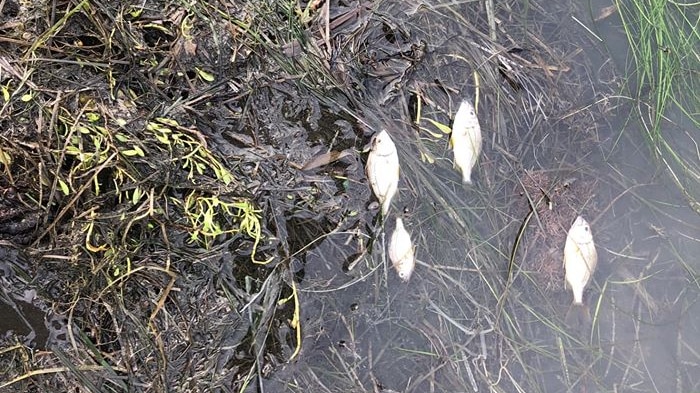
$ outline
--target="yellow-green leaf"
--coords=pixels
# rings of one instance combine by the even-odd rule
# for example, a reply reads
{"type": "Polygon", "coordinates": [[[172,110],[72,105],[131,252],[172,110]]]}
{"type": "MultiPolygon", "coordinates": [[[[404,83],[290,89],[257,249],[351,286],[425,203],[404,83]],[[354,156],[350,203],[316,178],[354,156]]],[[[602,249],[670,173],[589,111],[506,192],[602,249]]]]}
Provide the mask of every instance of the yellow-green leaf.
{"type": "Polygon", "coordinates": [[[162,31],[164,33],[172,35],[171,31],[163,25],[155,23],[149,23],[142,26],[145,28],[151,28],[162,31]]]}
{"type": "Polygon", "coordinates": [[[423,162],[427,162],[431,164],[432,164],[436,161],[435,160],[431,154],[421,151],[421,159],[423,162]]]}
{"type": "Polygon", "coordinates": [[[211,74],[203,70],[198,67],[195,67],[195,70],[199,77],[208,82],[213,82],[215,79],[214,75],[211,74]]]}
{"type": "Polygon", "coordinates": [[[444,124],[436,121],[429,118],[423,118],[433,124],[436,127],[445,134],[450,134],[452,130],[450,126],[444,124]]]}
{"type": "Polygon", "coordinates": [[[72,155],[77,156],[81,154],[82,154],[81,150],[76,147],[72,145],[68,145],[67,147],[66,145],[65,153],[69,155],[72,155]]]}
{"type": "Polygon", "coordinates": [[[64,195],[66,195],[66,196],[70,194],[70,190],[68,184],[63,181],[63,180],[60,179],[58,180],[60,188],[64,195]]]}
{"type": "Polygon", "coordinates": [[[138,187],[136,187],[133,192],[132,197],[132,204],[136,205],[141,198],[142,194],[141,189],[138,187]]]}
{"type": "Polygon", "coordinates": [[[143,11],[143,9],[142,8],[130,7],[129,14],[132,18],[136,19],[140,17],[143,11]]]}
{"type": "Polygon", "coordinates": [[[0,147],[0,163],[4,164],[8,169],[12,163],[12,159],[11,155],[10,155],[2,149],[0,147]]]}
{"type": "Polygon", "coordinates": [[[156,120],[164,124],[174,127],[178,127],[179,125],[180,124],[176,121],[172,119],[161,117],[157,117],[156,120]]]}
{"type": "Polygon", "coordinates": [[[232,175],[228,170],[224,169],[219,169],[221,170],[215,170],[215,175],[216,173],[217,178],[224,182],[225,185],[229,185],[233,180],[233,176],[232,175]]]}
{"type": "Polygon", "coordinates": [[[29,93],[22,95],[20,99],[21,99],[22,102],[28,102],[32,100],[33,98],[33,94],[29,93]]]}
{"type": "Polygon", "coordinates": [[[169,138],[167,134],[155,134],[156,138],[163,144],[170,145],[170,142],[169,138]]]}

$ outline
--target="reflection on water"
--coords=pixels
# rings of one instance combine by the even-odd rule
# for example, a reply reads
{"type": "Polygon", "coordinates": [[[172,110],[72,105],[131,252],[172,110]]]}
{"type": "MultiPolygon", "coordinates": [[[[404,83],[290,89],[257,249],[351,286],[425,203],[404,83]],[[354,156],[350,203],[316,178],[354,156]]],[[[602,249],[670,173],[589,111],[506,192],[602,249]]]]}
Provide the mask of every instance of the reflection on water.
{"type": "Polygon", "coordinates": [[[48,343],[49,335],[45,321],[45,312],[33,304],[37,297],[37,291],[29,288],[20,277],[26,275],[22,268],[23,262],[19,253],[14,249],[0,245],[0,341],[7,341],[13,344],[18,341],[35,348],[44,349],[48,343]]]}
{"type": "Polygon", "coordinates": [[[4,334],[13,334],[19,337],[26,337],[24,345],[34,346],[44,349],[48,338],[48,331],[44,323],[44,313],[40,310],[29,303],[19,302],[13,302],[17,309],[10,305],[0,301],[0,314],[2,317],[0,320],[0,331],[4,334]]]}

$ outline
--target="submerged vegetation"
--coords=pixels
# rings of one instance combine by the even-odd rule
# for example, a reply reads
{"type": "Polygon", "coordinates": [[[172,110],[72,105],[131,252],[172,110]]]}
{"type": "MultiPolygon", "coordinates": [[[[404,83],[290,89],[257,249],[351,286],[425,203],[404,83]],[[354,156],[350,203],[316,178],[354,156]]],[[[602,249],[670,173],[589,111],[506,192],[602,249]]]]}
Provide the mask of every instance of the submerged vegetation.
{"type": "Polygon", "coordinates": [[[2,247],[22,252],[0,271],[13,296],[39,305],[53,325],[44,343],[9,334],[0,339],[0,391],[287,391],[291,392],[386,391],[692,391],[698,389],[696,336],[678,327],[673,354],[679,365],[671,373],[656,369],[661,363],[647,355],[661,342],[642,339],[669,320],[697,333],[697,267],[688,259],[697,248],[697,222],[683,217],[682,205],[649,184],[654,178],[630,170],[626,158],[639,156],[624,150],[634,118],[619,130],[611,119],[630,108],[618,99],[623,78],[652,116],[643,118],[649,144],[696,211],[698,168],[690,141],[696,141],[695,90],[676,90],[679,83],[696,84],[697,32],[684,6],[673,3],[620,3],[600,23],[618,17],[632,44],[634,84],[610,62],[591,60],[607,53],[598,45],[586,10],[573,1],[560,4],[478,1],[437,4],[383,1],[373,2],[157,2],[118,6],[70,0],[43,7],[7,0],[0,21],[0,171],[0,199],[8,217],[1,221],[2,247]],[[593,318],[587,326],[566,326],[565,317],[573,299],[564,285],[562,262],[566,231],[580,214],[590,223],[601,260],[583,299],[593,318]],[[365,175],[363,147],[382,128],[394,139],[401,164],[399,189],[385,217],[369,203],[373,197],[365,175]],[[483,133],[483,151],[467,186],[454,166],[449,145],[450,125],[463,98],[473,101],[483,133]],[[392,271],[386,247],[397,220],[405,226],[415,247],[416,264],[406,284],[392,271]],[[659,281],[678,284],[665,293],[653,285],[659,281]],[[667,124],[680,125],[686,133],[670,134],[667,124]],[[691,121],[671,119],[671,106],[691,121]]]}
{"type": "Polygon", "coordinates": [[[629,41],[631,58],[629,66],[629,89],[638,102],[636,116],[629,118],[632,124],[636,123],[635,119],[640,119],[640,129],[648,139],[652,153],[664,166],[676,185],[682,192],[695,212],[700,214],[700,153],[698,149],[698,130],[700,126],[700,90],[698,85],[700,69],[700,21],[697,4],[656,0],[636,0],[627,2],[617,1],[625,33],[629,41]]]}

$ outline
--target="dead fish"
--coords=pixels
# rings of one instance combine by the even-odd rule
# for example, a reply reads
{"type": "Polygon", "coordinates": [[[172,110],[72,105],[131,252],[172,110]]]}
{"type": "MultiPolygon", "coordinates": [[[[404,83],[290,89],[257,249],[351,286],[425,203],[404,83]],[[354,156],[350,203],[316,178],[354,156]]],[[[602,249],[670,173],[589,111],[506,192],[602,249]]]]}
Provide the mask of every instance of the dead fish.
{"type": "Polygon", "coordinates": [[[399,160],[396,147],[386,130],[382,130],[372,138],[371,147],[366,166],[366,174],[373,192],[381,205],[382,214],[385,216],[388,212],[393,198],[398,188],[399,174],[399,160]]]}
{"type": "Polygon", "coordinates": [[[481,151],[482,141],[481,129],[474,108],[470,102],[466,99],[462,101],[453,121],[450,143],[453,149],[454,157],[454,165],[462,172],[463,183],[468,184],[472,184],[471,177],[472,169],[476,163],[481,151]]]}
{"type": "Polygon", "coordinates": [[[597,264],[597,254],[590,227],[586,220],[580,216],[578,216],[569,230],[566,240],[564,251],[564,264],[566,281],[572,290],[574,298],[573,305],[582,305],[583,292],[594,272],[597,264]]]}
{"type": "Polygon", "coordinates": [[[401,218],[396,218],[396,225],[389,242],[389,257],[400,278],[406,283],[409,279],[415,267],[414,247],[409,234],[405,228],[401,218]]]}

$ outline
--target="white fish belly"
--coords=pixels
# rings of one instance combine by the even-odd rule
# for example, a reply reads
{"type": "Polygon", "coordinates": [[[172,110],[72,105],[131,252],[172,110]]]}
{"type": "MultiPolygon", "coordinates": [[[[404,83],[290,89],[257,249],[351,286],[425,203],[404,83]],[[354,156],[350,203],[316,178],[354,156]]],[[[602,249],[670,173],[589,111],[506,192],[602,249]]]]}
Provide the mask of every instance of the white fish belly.
{"type": "Polygon", "coordinates": [[[453,148],[455,166],[460,170],[464,183],[471,183],[471,174],[478,158],[478,153],[476,150],[476,146],[470,143],[459,143],[454,145],[454,150],[453,148]]]}
{"type": "Polygon", "coordinates": [[[481,151],[482,141],[481,129],[473,108],[468,102],[462,102],[453,122],[451,141],[453,149],[455,166],[461,171],[464,183],[471,183],[471,173],[481,151]]]}
{"type": "Polygon", "coordinates": [[[396,156],[375,156],[369,158],[367,166],[368,167],[367,174],[373,191],[382,206],[382,210],[385,215],[388,212],[391,201],[396,193],[398,187],[399,165],[398,160],[396,156]]]}
{"type": "Polygon", "coordinates": [[[592,251],[588,244],[580,245],[567,237],[564,253],[565,278],[572,290],[574,298],[574,303],[578,304],[582,303],[583,293],[588,283],[595,268],[596,262],[595,249],[593,246],[592,251]]]}
{"type": "Polygon", "coordinates": [[[408,281],[415,267],[415,258],[413,245],[409,234],[405,229],[401,220],[397,218],[397,225],[390,239],[389,246],[389,257],[400,278],[404,281],[408,281]]]}

